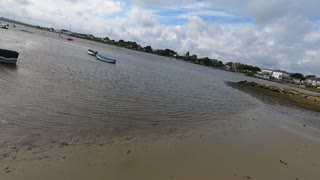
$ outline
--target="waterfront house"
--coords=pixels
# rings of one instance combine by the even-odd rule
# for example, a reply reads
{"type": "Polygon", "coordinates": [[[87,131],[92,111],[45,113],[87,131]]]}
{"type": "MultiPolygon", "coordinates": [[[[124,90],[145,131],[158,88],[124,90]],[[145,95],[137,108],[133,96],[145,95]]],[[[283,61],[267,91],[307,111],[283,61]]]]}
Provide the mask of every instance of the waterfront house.
{"type": "Polygon", "coordinates": [[[301,84],[302,83],[301,79],[297,78],[291,78],[289,79],[293,82],[291,83],[297,84],[301,84]]]}
{"type": "Polygon", "coordinates": [[[261,74],[269,76],[273,74],[271,73],[274,71],[267,69],[261,69],[260,73],[261,71],[261,74]]]}
{"type": "Polygon", "coordinates": [[[320,78],[318,77],[314,78],[311,78],[306,80],[308,84],[312,84],[314,86],[320,86],[320,78]]]}
{"type": "Polygon", "coordinates": [[[275,70],[273,71],[272,72],[272,77],[273,77],[277,79],[288,79],[290,75],[288,72],[279,70],[275,70]]]}

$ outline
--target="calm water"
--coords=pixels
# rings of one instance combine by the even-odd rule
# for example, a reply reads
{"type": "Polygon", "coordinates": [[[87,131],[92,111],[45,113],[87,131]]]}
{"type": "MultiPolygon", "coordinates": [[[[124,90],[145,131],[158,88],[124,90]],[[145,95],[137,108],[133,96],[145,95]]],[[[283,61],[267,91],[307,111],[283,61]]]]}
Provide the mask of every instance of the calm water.
{"type": "Polygon", "coordinates": [[[0,30],[0,47],[20,51],[20,56],[16,67],[0,65],[0,136],[5,137],[9,136],[13,137],[29,134],[53,135],[94,134],[100,135],[109,134],[118,136],[132,133],[143,134],[165,134],[170,132],[174,129],[181,129],[188,130],[208,123],[237,118],[239,114],[255,108],[263,108],[263,104],[247,95],[225,85],[225,81],[236,81],[248,78],[243,76],[166,58],[105,45],[78,39],[72,42],[67,41],[56,34],[19,27],[34,33],[23,32],[19,30],[0,30]],[[102,54],[106,55],[118,60],[116,65],[99,61],[86,53],[88,48],[97,50],[102,54]]]}

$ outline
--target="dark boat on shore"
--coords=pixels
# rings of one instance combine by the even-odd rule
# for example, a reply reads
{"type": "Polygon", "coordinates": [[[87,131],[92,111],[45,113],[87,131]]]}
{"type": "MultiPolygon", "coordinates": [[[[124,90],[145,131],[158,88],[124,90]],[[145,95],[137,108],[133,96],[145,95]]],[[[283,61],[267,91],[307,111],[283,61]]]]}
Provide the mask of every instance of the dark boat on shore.
{"type": "Polygon", "coordinates": [[[99,52],[97,51],[93,51],[95,50],[88,49],[88,54],[93,56],[97,56],[95,55],[99,52]]]}
{"type": "Polygon", "coordinates": [[[0,63],[5,63],[16,64],[19,54],[18,52],[9,50],[1,49],[0,50],[0,63]]]}

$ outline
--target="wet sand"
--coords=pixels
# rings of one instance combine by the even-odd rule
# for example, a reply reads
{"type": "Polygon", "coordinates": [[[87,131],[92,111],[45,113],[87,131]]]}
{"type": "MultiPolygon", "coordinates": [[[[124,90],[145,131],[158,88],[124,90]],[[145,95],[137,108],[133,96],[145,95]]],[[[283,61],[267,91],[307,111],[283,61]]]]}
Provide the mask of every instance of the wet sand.
{"type": "Polygon", "coordinates": [[[103,138],[95,139],[96,143],[78,144],[74,139],[67,142],[54,141],[47,145],[38,147],[19,149],[11,147],[1,149],[1,168],[0,179],[16,180],[21,179],[122,179],[179,179],[183,180],[200,179],[301,179],[317,179],[320,175],[320,159],[318,155],[320,150],[320,132],[309,124],[295,123],[287,119],[271,119],[279,116],[269,112],[270,120],[265,122],[264,118],[267,114],[256,109],[246,114],[241,114],[237,120],[212,124],[210,127],[203,128],[202,132],[197,131],[191,132],[175,132],[165,137],[150,138],[146,137],[128,137],[121,139],[109,139],[103,138]]]}

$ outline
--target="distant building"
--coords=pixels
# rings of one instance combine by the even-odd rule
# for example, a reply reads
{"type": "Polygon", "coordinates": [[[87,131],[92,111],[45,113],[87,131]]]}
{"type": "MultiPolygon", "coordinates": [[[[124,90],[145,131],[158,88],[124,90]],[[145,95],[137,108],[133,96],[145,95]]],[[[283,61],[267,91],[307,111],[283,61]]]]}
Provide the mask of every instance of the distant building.
{"type": "Polygon", "coordinates": [[[288,79],[290,75],[288,72],[279,70],[274,70],[272,73],[272,77],[276,78],[277,79],[288,79]]]}
{"type": "Polygon", "coordinates": [[[242,64],[240,63],[233,63],[231,69],[236,70],[234,71],[238,71],[238,67],[242,64]]]}
{"type": "Polygon", "coordinates": [[[261,74],[266,75],[272,75],[273,70],[265,69],[261,69],[261,74]]]}
{"type": "Polygon", "coordinates": [[[56,31],[56,32],[69,35],[70,33],[71,35],[71,31],[63,29],[59,30],[56,31]]]}
{"type": "Polygon", "coordinates": [[[312,84],[314,86],[320,86],[320,78],[319,77],[308,79],[306,80],[308,84],[312,84]]]}
{"type": "Polygon", "coordinates": [[[296,84],[300,84],[301,83],[301,79],[297,78],[291,78],[289,79],[293,81],[292,82],[296,84]]]}
{"type": "Polygon", "coordinates": [[[259,78],[268,79],[269,79],[272,73],[272,70],[265,69],[261,69],[261,71],[257,72],[254,76],[259,78]]]}

